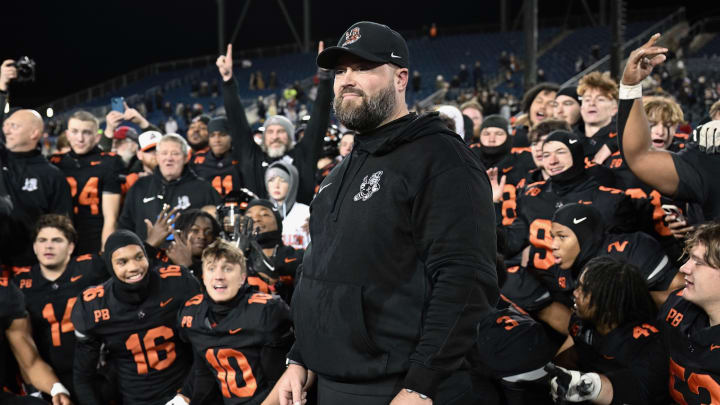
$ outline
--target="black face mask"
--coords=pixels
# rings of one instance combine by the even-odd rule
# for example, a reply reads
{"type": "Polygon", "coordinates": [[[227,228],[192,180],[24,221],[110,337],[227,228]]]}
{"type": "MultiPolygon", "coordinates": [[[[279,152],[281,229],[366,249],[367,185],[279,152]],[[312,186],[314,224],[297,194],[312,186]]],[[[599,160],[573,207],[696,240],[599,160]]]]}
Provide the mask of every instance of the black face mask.
{"type": "Polygon", "coordinates": [[[560,142],[567,146],[571,153],[573,162],[571,167],[559,174],[551,176],[552,182],[560,184],[565,183],[572,182],[585,173],[584,151],[582,141],[575,135],[569,132],[560,130],[556,130],[549,135],[544,142],[544,144],[554,141],[560,142]]]}
{"type": "Polygon", "coordinates": [[[605,236],[604,228],[601,214],[595,208],[590,205],[575,203],[571,203],[563,206],[556,211],[553,216],[552,222],[565,226],[572,230],[576,237],[580,246],[580,252],[572,267],[573,271],[578,272],[591,259],[597,256],[605,236]]]}
{"type": "Polygon", "coordinates": [[[274,231],[271,231],[258,234],[256,238],[257,241],[260,246],[265,249],[269,248],[273,248],[278,245],[282,243],[282,233],[279,229],[274,231]]]}
{"type": "Polygon", "coordinates": [[[150,279],[151,277],[149,269],[143,278],[143,279],[138,282],[131,284],[126,283],[119,280],[113,270],[113,291],[118,300],[130,304],[139,304],[147,299],[149,292],[150,279]]]}

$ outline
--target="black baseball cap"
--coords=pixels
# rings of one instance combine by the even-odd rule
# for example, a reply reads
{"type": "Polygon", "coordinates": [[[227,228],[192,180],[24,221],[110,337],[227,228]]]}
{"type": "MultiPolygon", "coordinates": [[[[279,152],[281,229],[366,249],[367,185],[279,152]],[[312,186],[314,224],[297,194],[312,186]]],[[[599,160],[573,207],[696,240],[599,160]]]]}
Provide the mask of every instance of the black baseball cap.
{"type": "Polygon", "coordinates": [[[353,24],[341,37],[337,46],[326,48],[317,56],[317,65],[322,68],[329,69],[334,69],[342,56],[350,54],[372,62],[385,63],[391,63],[404,68],[409,67],[409,52],[406,41],[400,34],[385,25],[366,21],[353,24]]]}

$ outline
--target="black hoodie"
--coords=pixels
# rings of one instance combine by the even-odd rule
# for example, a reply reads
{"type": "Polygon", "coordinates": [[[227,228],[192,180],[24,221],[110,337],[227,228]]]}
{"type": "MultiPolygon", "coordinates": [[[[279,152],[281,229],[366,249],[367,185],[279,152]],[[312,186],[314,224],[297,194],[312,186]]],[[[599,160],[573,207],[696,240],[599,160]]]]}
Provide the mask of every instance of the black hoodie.
{"type": "Polygon", "coordinates": [[[69,185],[61,171],[50,163],[37,149],[27,152],[12,152],[7,149],[4,144],[0,144],[0,169],[2,173],[0,179],[8,193],[13,204],[13,208],[9,216],[0,216],[0,262],[20,266],[36,264],[36,259],[32,251],[31,230],[40,216],[44,214],[54,213],[72,216],[72,202],[69,185]]]}
{"type": "Polygon", "coordinates": [[[346,382],[368,381],[391,376],[404,378],[403,386],[433,397],[441,380],[459,368],[474,339],[474,329],[484,312],[494,306],[498,296],[495,266],[495,243],[494,213],[489,182],[482,166],[472,152],[457,135],[447,129],[436,113],[419,116],[410,114],[369,132],[359,135],[351,155],[340,163],[323,182],[311,206],[310,230],[312,241],[303,260],[303,273],[295,291],[292,308],[297,342],[288,356],[327,378],[346,382]]]}
{"type": "Polygon", "coordinates": [[[181,211],[190,208],[201,208],[208,205],[217,206],[220,202],[220,196],[210,183],[200,178],[189,168],[185,166],[180,177],[172,181],[166,181],[157,167],[152,176],[141,177],[128,191],[118,223],[118,228],[132,230],[144,241],[147,235],[147,229],[144,220],[149,219],[153,224],[162,210],[164,204],[168,204],[172,207],[180,207],[181,211]]]}

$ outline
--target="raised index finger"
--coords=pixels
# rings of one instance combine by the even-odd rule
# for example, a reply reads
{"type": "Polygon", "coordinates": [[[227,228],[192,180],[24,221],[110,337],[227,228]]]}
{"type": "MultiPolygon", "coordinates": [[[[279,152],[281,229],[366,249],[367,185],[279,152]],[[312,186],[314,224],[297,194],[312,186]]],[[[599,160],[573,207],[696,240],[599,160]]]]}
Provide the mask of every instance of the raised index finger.
{"type": "Polygon", "coordinates": [[[232,60],[232,44],[228,44],[227,48],[226,57],[227,58],[231,60],[232,60]]]}
{"type": "Polygon", "coordinates": [[[659,33],[654,33],[650,38],[641,48],[647,48],[652,47],[659,38],[660,38],[661,34],[659,33]]]}

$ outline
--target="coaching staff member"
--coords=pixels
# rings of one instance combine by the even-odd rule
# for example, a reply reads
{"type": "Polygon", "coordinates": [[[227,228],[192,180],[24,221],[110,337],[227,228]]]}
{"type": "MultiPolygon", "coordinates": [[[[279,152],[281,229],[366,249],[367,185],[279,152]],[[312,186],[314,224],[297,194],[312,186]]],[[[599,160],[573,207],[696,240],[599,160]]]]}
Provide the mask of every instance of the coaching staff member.
{"type": "Polygon", "coordinates": [[[312,205],[310,228],[312,242],[303,261],[304,272],[293,297],[292,308],[297,341],[288,356],[289,367],[278,387],[281,404],[300,403],[308,369],[318,374],[318,404],[465,404],[464,396],[470,389],[468,377],[458,370],[473,342],[473,331],[484,312],[494,306],[498,296],[495,263],[494,212],[489,181],[481,164],[457,134],[448,130],[436,113],[419,116],[408,112],[404,98],[408,81],[408,47],[403,38],[389,27],[371,22],[359,22],[347,29],[336,46],[326,49],[317,57],[318,66],[334,70],[335,113],[341,123],[358,133],[353,151],[322,183],[312,205]]]}

